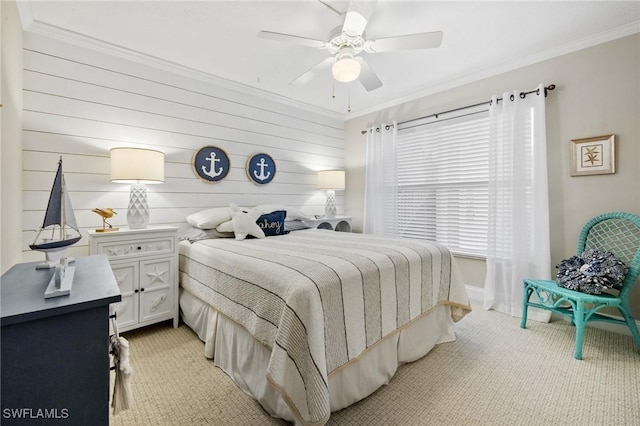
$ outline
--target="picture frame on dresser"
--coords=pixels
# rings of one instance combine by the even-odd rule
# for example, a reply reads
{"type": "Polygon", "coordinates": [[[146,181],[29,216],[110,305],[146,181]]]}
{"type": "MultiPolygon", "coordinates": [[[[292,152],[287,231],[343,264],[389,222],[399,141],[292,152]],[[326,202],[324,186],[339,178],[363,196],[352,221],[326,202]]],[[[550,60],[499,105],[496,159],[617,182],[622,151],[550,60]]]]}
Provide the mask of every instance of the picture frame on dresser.
{"type": "Polygon", "coordinates": [[[103,254],[107,256],[122,295],[122,301],[112,305],[116,315],[118,330],[122,332],[172,319],[174,329],[178,326],[179,320],[178,295],[178,275],[177,228],[169,226],[149,226],[143,229],[122,228],[118,231],[103,233],[89,231],[89,254],[103,254]]]}

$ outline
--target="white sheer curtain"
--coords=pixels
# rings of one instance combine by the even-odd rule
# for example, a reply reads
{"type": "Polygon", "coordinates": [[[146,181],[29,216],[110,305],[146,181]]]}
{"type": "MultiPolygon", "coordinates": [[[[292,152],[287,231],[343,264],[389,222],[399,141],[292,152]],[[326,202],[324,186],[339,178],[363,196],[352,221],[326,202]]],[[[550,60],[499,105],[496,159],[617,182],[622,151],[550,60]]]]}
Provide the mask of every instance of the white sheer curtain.
{"type": "Polygon", "coordinates": [[[363,229],[364,233],[379,235],[397,235],[397,187],[396,154],[397,124],[395,120],[391,123],[367,128],[365,178],[365,192],[363,229]]]}
{"type": "MultiPolygon", "coordinates": [[[[545,89],[541,84],[536,92],[522,96],[520,92],[504,93],[501,102],[494,95],[490,109],[489,166],[489,194],[487,271],[484,290],[484,309],[493,309],[521,317],[523,278],[550,279],[550,247],[545,113],[545,89]]],[[[537,310],[529,310],[529,318],[547,322],[550,316],[548,312],[537,310]]]]}

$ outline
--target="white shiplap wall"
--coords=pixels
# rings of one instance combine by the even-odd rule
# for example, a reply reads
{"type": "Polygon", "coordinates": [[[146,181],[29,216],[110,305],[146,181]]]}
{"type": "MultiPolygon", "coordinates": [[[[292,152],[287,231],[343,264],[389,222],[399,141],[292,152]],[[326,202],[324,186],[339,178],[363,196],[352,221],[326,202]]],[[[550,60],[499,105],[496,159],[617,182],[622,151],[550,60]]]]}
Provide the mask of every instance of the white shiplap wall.
{"type": "MultiPolygon", "coordinates": [[[[40,260],[44,256],[28,249],[43,218],[58,159],[62,154],[65,177],[79,226],[84,233],[101,225],[101,218],[90,210],[96,207],[113,207],[119,214],[110,221],[114,226],[126,226],[129,185],[110,183],[109,150],[114,147],[129,146],[152,148],[165,152],[165,184],[147,186],[152,224],[182,224],[186,215],[210,207],[228,206],[231,201],[246,207],[269,202],[301,207],[310,214],[322,214],[325,200],[323,192],[316,189],[316,170],[342,169],[344,158],[343,120],[255,94],[209,81],[196,74],[173,72],[128,58],[26,31],[24,39],[23,203],[23,261],[40,260]],[[193,172],[191,162],[194,153],[205,145],[215,145],[225,150],[231,159],[231,170],[223,181],[216,183],[202,182],[193,172]],[[250,154],[266,152],[276,161],[277,173],[273,181],[263,186],[254,185],[246,176],[245,163],[250,154]]],[[[83,238],[69,253],[76,256],[87,254],[87,239],[83,238]]],[[[338,193],[338,210],[343,212],[344,196],[338,193]]]]}

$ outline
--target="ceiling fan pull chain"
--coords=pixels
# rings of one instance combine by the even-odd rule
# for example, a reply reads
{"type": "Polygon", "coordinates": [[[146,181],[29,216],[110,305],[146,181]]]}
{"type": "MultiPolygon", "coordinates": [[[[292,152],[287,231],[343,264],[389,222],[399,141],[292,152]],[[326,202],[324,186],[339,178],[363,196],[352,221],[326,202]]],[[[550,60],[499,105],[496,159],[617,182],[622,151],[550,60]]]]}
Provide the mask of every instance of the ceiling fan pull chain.
{"type": "Polygon", "coordinates": [[[347,88],[348,90],[348,107],[347,112],[350,113],[351,111],[351,101],[350,90],[350,86],[349,84],[347,88]]]}
{"type": "Polygon", "coordinates": [[[336,98],[335,85],[335,81],[332,77],[331,82],[332,80],[332,98],[334,99],[336,98]]]}

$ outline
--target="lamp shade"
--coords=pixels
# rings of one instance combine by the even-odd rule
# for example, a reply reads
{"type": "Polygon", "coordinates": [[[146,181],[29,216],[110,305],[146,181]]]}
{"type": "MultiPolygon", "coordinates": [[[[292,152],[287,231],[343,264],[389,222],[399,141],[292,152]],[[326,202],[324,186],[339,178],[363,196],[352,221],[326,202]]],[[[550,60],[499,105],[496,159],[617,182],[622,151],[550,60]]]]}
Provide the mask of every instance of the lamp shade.
{"type": "Polygon", "coordinates": [[[146,184],[161,183],[164,181],[164,153],[159,151],[146,149],[134,148],[114,148],[110,150],[111,168],[111,181],[119,183],[142,183],[146,184]]]}
{"type": "Polygon", "coordinates": [[[154,150],[135,148],[115,148],[110,150],[111,166],[111,181],[119,183],[131,183],[131,189],[127,217],[128,226],[132,229],[145,229],[149,221],[150,212],[147,200],[146,184],[164,182],[164,153],[154,150]]]}
{"type": "Polygon", "coordinates": [[[345,172],[340,170],[328,170],[324,171],[318,171],[318,188],[328,190],[341,190],[345,189],[345,172]]]}

